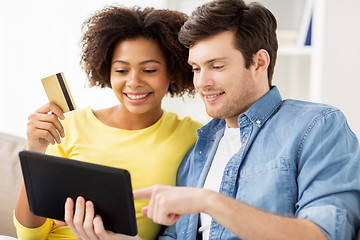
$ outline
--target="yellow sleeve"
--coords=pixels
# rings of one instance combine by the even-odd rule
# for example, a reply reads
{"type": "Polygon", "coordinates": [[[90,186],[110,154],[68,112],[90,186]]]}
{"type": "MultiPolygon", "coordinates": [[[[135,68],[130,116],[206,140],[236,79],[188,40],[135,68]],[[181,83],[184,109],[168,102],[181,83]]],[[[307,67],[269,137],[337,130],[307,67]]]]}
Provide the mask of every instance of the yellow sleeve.
{"type": "Polygon", "coordinates": [[[25,227],[19,223],[15,216],[15,214],[13,214],[13,221],[16,228],[18,240],[46,240],[50,231],[51,231],[53,224],[53,220],[49,219],[47,219],[43,225],[37,228],[29,228],[25,227]]]}

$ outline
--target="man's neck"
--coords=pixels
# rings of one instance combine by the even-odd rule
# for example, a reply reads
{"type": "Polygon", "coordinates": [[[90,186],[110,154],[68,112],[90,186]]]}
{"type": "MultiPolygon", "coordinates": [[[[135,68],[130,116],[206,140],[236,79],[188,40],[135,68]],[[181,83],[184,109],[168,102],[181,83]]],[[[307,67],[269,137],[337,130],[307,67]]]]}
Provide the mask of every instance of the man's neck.
{"type": "Polygon", "coordinates": [[[232,128],[239,128],[238,123],[238,117],[240,116],[238,116],[234,117],[225,119],[227,126],[227,127],[232,128]]]}

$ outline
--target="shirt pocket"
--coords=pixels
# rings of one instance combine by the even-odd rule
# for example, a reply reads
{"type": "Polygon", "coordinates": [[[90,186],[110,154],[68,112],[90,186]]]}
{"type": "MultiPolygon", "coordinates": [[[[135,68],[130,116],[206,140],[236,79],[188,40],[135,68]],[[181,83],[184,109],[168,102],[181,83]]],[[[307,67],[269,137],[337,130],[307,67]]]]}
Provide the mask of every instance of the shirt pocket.
{"type": "Polygon", "coordinates": [[[296,199],[297,199],[296,170],[287,158],[277,158],[265,162],[252,165],[245,162],[240,172],[238,180],[238,191],[235,198],[252,206],[260,208],[272,213],[275,213],[288,216],[294,215],[296,199]]]}

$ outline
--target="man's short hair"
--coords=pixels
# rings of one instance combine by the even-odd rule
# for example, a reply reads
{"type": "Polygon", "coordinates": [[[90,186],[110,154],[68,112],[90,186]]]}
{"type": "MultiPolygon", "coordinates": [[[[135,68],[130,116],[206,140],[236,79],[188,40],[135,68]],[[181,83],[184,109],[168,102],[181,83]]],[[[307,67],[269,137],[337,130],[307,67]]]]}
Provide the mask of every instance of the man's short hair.
{"type": "Polygon", "coordinates": [[[180,42],[188,48],[192,46],[198,41],[212,36],[228,30],[234,31],[235,35],[234,43],[236,48],[241,52],[244,57],[246,68],[253,64],[253,57],[260,49],[264,49],[269,53],[270,59],[270,63],[268,69],[268,75],[269,87],[272,83],[272,77],[274,70],[277,54],[278,45],[276,33],[277,23],[273,14],[265,7],[258,3],[253,3],[247,4],[242,0],[214,0],[203,5],[197,8],[191,15],[180,30],[179,37],[180,42]]]}

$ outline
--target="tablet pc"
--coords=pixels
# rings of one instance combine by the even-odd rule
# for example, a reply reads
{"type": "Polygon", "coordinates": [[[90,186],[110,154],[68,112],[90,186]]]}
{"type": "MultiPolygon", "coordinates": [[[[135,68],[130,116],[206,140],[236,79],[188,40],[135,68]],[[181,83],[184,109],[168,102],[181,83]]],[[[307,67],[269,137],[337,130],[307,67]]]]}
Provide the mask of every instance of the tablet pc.
{"type": "Polygon", "coordinates": [[[64,221],[64,208],[67,197],[70,197],[75,200],[78,196],[82,196],[87,200],[91,200],[94,204],[96,214],[100,215],[104,223],[105,229],[118,233],[134,236],[137,234],[137,228],[130,174],[127,170],[100,165],[59,157],[28,151],[21,151],[19,154],[24,181],[29,203],[30,210],[34,214],[40,216],[64,221]]]}

